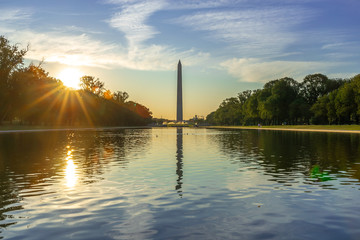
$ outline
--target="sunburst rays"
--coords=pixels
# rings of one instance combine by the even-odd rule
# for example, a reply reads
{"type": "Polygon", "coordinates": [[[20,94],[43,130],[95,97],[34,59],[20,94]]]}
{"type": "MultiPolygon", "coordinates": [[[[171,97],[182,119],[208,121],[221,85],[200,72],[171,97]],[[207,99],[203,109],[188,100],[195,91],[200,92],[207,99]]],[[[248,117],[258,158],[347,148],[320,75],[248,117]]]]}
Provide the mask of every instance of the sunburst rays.
{"type": "MultiPolygon", "coordinates": [[[[52,102],[49,103],[46,109],[41,115],[45,115],[49,112],[54,110],[54,105],[61,104],[55,122],[57,126],[66,124],[72,125],[74,120],[73,118],[74,114],[76,116],[80,110],[82,114],[84,114],[86,121],[89,126],[93,127],[94,125],[88,110],[89,105],[84,102],[82,94],[79,93],[83,90],[66,89],[64,86],[60,85],[56,87],[43,92],[45,93],[28,104],[27,104],[23,110],[25,112],[29,111],[36,106],[46,100],[52,99],[52,102]]],[[[43,87],[43,91],[46,88],[50,87],[43,87]]]]}

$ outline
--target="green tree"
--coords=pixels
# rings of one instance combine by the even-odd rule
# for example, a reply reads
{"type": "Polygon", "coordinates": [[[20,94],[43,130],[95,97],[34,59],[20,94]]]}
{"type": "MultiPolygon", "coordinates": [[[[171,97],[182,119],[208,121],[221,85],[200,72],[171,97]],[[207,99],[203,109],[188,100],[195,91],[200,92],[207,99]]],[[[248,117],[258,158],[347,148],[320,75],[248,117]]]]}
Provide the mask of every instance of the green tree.
{"type": "Polygon", "coordinates": [[[321,97],[312,105],[311,110],[312,114],[313,112],[313,118],[312,116],[311,123],[314,124],[328,124],[328,109],[329,97],[330,96],[326,95],[321,97]]]}
{"type": "Polygon", "coordinates": [[[359,123],[360,119],[360,74],[350,80],[334,79],[328,79],[325,75],[319,74],[314,74],[306,76],[303,83],[299,83],[293,79],[287,77],[267,82],[262,89],[251,91],[250,90],[239,93],[237,98],[226,98],[220,105],[217,110],[207,116],[207,121],[212,124],[239,125],[255,125],[259,123],[266,125],[286,123],[293,124],[301,124],[306,123],[323,124],[346,123],[359,123]]]}
{"type": "Polygon", "coordinates": [[[351,82],[355,93],[355,97],[354,100],[356,104],[357,107],[356,112],[357,116],[360,116],[360,74],[357,75],[351,79],[351,82]]]}
{"type": "Polygon", "coordinates": [[[291,120],[290,124],[299,124],[308,123],[311,115],[310,108],[309,104],[306,101],[302,96],[299,95],[290,103],[289,108],[289,116],[291,120]]]}
{"type": "Polygon", "coordinates": [[[258,111],[260,119],[262,120],[265,125],[269,125],[270,124],[272,119],[273,119],[273,114],[271,110],[270,111],[270,107],[268,104],[267,100],[271,95],[271,85],[267,85],[266,89],[265,86],[266,86],[265,84],[264,89],[260,90],[258,94],[257,95],[257,99],[258,111]]]}
{"type": "Polygon", "coordinates": [[[339,122],[336,110],[336,103],[335,103],[339,89],[335,89],[335,90],[324,96],[323,97],[328,99],[325,107],[326,107],[327,116],[328,122],[325,124],[335,124],[339,122]]]}
{"type": "Polygon", "coordinates": [[[261,90],[254,90],[256,91],[252,91],[252,93],[250,97],[248,98],[244,104],[244,124],[249,125],[255,125],[261,123],[261,121],[259,113],[259,100],[258,100],[261,90]]]}
{"type": "Polygon", "coordinates": [[[293,79],[287,77],[278,80],[274,80],[269,82],[265,84],[264,89],[259,96],[260,98],[259,111],[260,109],[261,118],[265,120],[270,120],[272,124],[279,124],[283,122],[287,122],[291,121],[289,113],[290,111],[290,105],[298,96],[299,88],[299,84],[293,79]]]}
{"type": "Polygon", "coordinates": [[[345,81],[341,79],[328,79],[328,77],[322,74],[318,73],[314,74],[311,74],[306,76],[301,84],[301,94],[311,106],[316,102],[318,98],[327,94],[336,89],[337,89],[345,83],[345,81]]]}
{"type": "Polygon", "coordinates": [[[206,123],[210,124],[211,125],[216,125],[215,118],[215,111],[212,112],[206,116],[206,123]]]}
{"type": "Polygon", "coordinates": [[[242,108],[240,103],[239,98],[232,97],[224,100],[216,111],[215,114],[215,120],[217,124],[226,125],[241,125],[243,122],[243,115],[242,108]]]}
{"type": "Polygon", "coordinates": [[[312,105],[316,102],[318,98],[326,94],[327,92],[327,84],[329,80],[328,77],[322,74],[316,73],[318,74],[313,74],[307,75],[304,79],[302,83],[302,94],[306,100],[310,105],[312,105]]]}
{"type": "Polygon", "coordinates": [[[244,104],[251,96],[252,95],[252,91],[251,90],[247,90],[245,91],[244,91],[240,93],[238,93],[238,97],[240,104],[244,104]]]}
{"type": "Polygon", "coordinates": [[[28,49],[19,49],[18,45],[11,45],[8,39],[7,40],[4,36],[0,36],[0,124],[5,120],[11,120],[11,111],[13,110],[12,106],[13,94],[14,87],[12,81],[12,77],[15,72],[21,69],[23,65],[24,56],[28,49]]]}
{"type": "Polygon", "coordinates": [[[343,123],[349,124],[353,122],[357,122],[357,115],[356,117],[357,106],[355,100],[355,93],[353,88],[352,83],[345,83],[338,91],[335,99],[335,103],[336,113],[340,124],[345,124],[343,123]]]}

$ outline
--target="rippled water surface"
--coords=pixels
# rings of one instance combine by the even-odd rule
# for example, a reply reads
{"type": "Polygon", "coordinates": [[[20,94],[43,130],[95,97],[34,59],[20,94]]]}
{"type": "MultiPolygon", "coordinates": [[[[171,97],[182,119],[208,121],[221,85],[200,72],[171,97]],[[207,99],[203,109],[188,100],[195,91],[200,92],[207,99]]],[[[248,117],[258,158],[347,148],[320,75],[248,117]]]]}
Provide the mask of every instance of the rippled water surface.
{"type": "Polygon", "coordinates": [[[156,128],[152,129],[126,129],[99,131],[74,131],[0,134],[0,238],[9,239],[250,239],[360,239],[360,135],[354,134],[295,132],[247,130],[228,130],[156,128]]]}

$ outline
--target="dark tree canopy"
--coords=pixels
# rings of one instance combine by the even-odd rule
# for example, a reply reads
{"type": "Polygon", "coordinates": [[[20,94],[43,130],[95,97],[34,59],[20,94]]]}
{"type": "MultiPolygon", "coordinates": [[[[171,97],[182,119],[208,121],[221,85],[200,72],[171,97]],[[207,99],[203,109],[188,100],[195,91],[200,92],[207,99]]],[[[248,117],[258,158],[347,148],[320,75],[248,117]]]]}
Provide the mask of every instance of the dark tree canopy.
{"type": "Polygon", "coordinates": [[[322,74],[312,74],[305,77],[303,83],[300,83],[291,78],[287,77],[270,81],[265,84],[263,88],[253,91],[248,90],[238,94],[238,98],[228,98],[221,103],[218,109],[207,116],[208,123],[219,125],[253,125],[262,124],[267,125],[290,124],[349,124],[354,123],[359,124],[360,118],[360,74],[349,80],[337,79],[330,79],[326,76],[322,74]]]}
{"type": "Polygon", "coordinates": [[[0,123],[5,120],[9,120],[11,117],[13,111],[12,106],[12,102],[13,93],[12,89],[14,88],[13,79],[13,74],[21,68],[23,64],[23,58],[27,51],[27,49],[19,49],[18,45],[11,45],[9,41],[3,36],[0,36],[0,123]]]}
{"type": "Polygon", "coordinates": [[[91,76],[84,76],[80,78],[80,86],[85,90],[89,92],[93,93],[97,95],[101,95],[103,93],[104,87],[104,83],[99,80],[99,78],[96,79],[95,77],[91,76]]]}
{"type": "Polygon", "coordinates": [[[339,79],[338,80],[334,79],[328,79],[328,77],[322,74],[316,73],[318,74],[312,74],[305,77],[303,83],[302,81],[301,93],[307,102],[308,104],[313,105],[318,99],[318,98],[323,96],[340,87],[344,82],[343,80],[339,79]]]}
{"type": "Polygon", "coordinates": [[[139,104],[134,108],[125,101],[130,97],[126,92],[118,91],[114,93],[104,88],[105,84],[98,79],[92,76],[84,76],[80,79],[82,89],[75,90],[65,87],[61,81],[52,77],[42,68],[41,63],[38,65],[31,64],[25,68],[22,64],[27,50],[20,50],[17,45],[11,45],[7,39],[0,35],[0,124],[5,121],[10,122],[15,120],[21,124],[82,126],[117,126],[140,125],[147,124],[152,117],[151,111],[143,105],[139,104]]]}
{"type": "Polygon", "coordinates": [[[27,49],[19,49],[18,45],[11,45],[9,41],[3,36],[0,36],[0,81],[1,87],[3,87],[10,83],[10,79],[12,72],[13,72],[19,69],[23,64],[23,58],[25,55],[27,51],[27,49]]]}
{"type": "Polygon", "coordinates": [[[126,92],[119,91],[115,92],[113,97],[115,101],[121,103],[125,103],[125,101],[129,98],[129,94],[126,92]]]}

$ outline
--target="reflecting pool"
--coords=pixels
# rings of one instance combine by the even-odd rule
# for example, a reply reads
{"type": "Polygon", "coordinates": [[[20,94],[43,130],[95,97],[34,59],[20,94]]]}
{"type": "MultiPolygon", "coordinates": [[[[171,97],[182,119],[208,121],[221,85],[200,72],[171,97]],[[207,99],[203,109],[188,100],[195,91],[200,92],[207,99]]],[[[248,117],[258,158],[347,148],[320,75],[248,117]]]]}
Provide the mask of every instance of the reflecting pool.
{"type": "Polygon", "coordinates": [[[360,134],[294,132],[255,130],[232,130],[177,128],[153,128],[149,129],[124,129],[93,131],[75,131],[11,133],[0,134],[0,238],[6,239],[249,239],[360,239],[360,134]]]}

